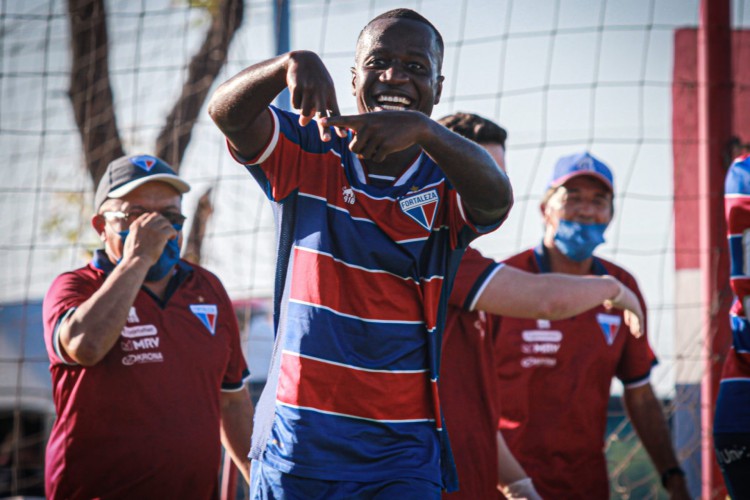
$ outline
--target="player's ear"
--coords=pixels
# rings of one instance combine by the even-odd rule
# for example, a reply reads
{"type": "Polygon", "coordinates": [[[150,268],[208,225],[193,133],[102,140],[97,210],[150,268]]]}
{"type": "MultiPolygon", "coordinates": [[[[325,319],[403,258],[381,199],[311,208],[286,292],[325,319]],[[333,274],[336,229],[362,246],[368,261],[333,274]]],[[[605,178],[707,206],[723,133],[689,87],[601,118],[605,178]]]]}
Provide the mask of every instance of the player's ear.
{"type": "Polygon", "coordinates": [[[437,79],[436,89],[434,101],[434,105],[439,104],[443,88],[443,83],[445,78],[443,75],[439,75],[437,79]]]}
{"type": "Polygon", "coordinates": [[[356,95],[356,70],[355,66],[350,68],[352,79],[351,78],[352,91],[352,95],[356,95]]]}

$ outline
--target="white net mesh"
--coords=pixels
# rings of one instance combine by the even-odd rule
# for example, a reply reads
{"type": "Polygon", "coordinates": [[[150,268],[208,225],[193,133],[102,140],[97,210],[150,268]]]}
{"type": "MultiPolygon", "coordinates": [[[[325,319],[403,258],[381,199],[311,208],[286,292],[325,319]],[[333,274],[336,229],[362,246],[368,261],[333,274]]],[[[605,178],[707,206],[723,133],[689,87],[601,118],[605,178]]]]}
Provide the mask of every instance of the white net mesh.
{"type": "MultiPolygon", "coordinates": [[[[652,0],[614,1],[546,0],[542,2],[504,0],[342,1],[300,0],[291,2],[291,47],[316,50],[323,58],[335,82],[342,113],[356,111],[350,91],[350,73],[356,36],[370,18],[393,7],[415,7],[438,27],[446,42],[444,94],[434,118],[458,111],[476,112],[508,128],[508,164],[517,202],[505,227],[475,244],[488,255],[500,259],[539,242],[542,235],[538,204],[555,158],[587,148],[610,165],[615,175],[616,215],[600,255],[615,260],[636,275],[649,305],[651,342],[661,361],[651,377],[659,395],[671,402],[676,382],[697,382],[697,364],[700,354],[700,328],[681,333],[696,339],[691,348],[675,355],[675,309],[699,310],[700,304],[675,303],[671,94],[674,32],[678,28],[698,26],[699,0],[652,0]]],[[[0,155],[3,170],[0,192],[0,302],[4,316],[0,341],[0,409],[5,417],[0,453],[0,494],[34,491],[40,477],[33,470],[21,481],[25,451],[43,442],[51,410],[44,349],[40,342],[39,303],[55,275],[83,264],[97,240],[89,225],[92,183],[85,169],[81,142],[67,94],[70,68],[69,29],[66,4],[61,0],[0,0],[0,155]],[[32,411],[45,416],[38,422],[22,422],[33,431],[22,430],[21,415],[32,411]]],[[[186,0],[105,1],[108,18],[110,67],[119,132],[126,153],[150,152],[186,77],[188,62],[202,42],[209,23],[207,11],[186,0]]],[[[211,186],[214,211],[203,244],[203,264],[220,276],[233,298],[269,297],[273,289],[274,231],[270,207],[249,175],[229,158],[222,137],[202,110],[180,172],[194,186],[183,202],[190,216],[200,195],[211,186]]],[[[619,407],[614,403],[607,442],[614,498],[655,498],[660,494],[655,475],[619,407]]],[[[231,46],[228,63],[217,78],[221,82],[246,66],[273,55],[273,1],[247,0],[244,21],[231,46]]],[[[734,28],[750,26],[750,1],[732,2],[734,28]]]]}

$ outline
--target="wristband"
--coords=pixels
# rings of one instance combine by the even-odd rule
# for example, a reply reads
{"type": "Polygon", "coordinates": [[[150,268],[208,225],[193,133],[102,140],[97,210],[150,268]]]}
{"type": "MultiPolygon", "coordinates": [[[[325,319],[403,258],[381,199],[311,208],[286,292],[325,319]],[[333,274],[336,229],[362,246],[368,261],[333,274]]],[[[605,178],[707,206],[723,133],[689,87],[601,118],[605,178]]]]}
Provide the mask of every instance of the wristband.
{"type": "Polygon", "coordinates": [[[667,483],[670,477],[674,475],[678,475],[684,477],[685,477],[685,473],[683,469],[679,466],[675,466],[667,469],[661,474],[661,481],[662,485],[666,490],[667,486],[667,483]]]}

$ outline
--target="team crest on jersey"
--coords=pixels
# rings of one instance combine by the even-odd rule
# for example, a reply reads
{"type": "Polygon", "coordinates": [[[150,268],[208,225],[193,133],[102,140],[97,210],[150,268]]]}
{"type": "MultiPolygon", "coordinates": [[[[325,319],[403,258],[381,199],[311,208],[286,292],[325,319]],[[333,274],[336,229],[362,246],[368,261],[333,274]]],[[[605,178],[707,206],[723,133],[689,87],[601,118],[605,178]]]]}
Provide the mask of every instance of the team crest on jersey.
{"type": "Polygon", "coordinates": [[[209,331],[211,335],[215,335],[215,329],[218,313],[217,306],[213,304],[190,304],[190,309],[193,313],[209,331]]]}
{"type": "Polygon", "coordinates": [[[131,163],[143,170],[149,172],[157,162],[157,159],[151,156],[146,155],[142,155],[131,158],[131,163]]]}
{"type": "Polygon", "coordinates": [[[621,322],[621,317],[616,315],[604,314],[597,314],[597,321],[608,345],[612,345],[618,333],[621,322]]]}
{"type": "Polygon", "coordinates": [[[430,231],[432,228],[437,210],[439,199],[436,188],[426,192],[407,196],[399,201],[400,206],[403,212],[410,217],[427,230],[430,231]]]}

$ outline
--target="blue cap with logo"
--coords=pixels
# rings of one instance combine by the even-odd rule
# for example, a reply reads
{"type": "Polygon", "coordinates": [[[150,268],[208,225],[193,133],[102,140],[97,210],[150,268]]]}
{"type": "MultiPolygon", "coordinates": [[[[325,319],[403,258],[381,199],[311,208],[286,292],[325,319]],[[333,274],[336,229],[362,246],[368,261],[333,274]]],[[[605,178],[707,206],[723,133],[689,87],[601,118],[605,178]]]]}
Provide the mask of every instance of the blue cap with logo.
{"type": "Polygon", "coordinates": [[[164,161],[156,157],[148,155],[133,155],[120,157],[110,162],[97,188],[94,200],[96,211],[107,198],[121,198],[143,184],[154,181],[166,182],[182,194],[190,191],[190,185],[178,176],[174,170],[164,161]]]}
{"type": "Polygon", "coordinates": [[[546,189],[557,188],[572,178],[583,175],[587,175],[595,178],[602,182],[610,191],[614,192],[613,185],[613,175],[610,169],[602,162],[588,152],[583,152],[559,158],[555,165],[552,176],[546,189]]]}

